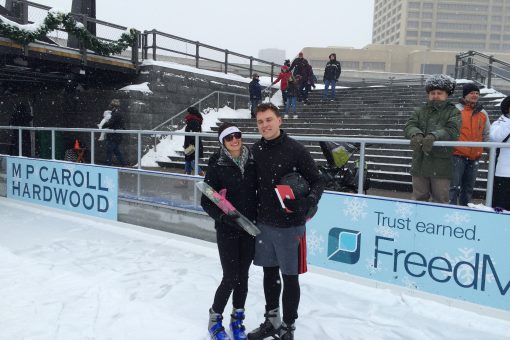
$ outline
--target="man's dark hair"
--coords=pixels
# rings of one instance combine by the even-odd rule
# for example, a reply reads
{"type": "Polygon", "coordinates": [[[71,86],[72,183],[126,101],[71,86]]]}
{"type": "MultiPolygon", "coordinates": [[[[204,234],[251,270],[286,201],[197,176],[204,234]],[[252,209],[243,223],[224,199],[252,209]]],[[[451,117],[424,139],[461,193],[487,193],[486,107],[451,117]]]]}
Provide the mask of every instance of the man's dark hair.
{"type": "Polygon", "coordinates": [[[199,111],[196,107],[192,106],[193,107],[189,107],[187,110],[188,113],[191,114],[198,116],[202,116],[201,115],[199,111]]]}
{"type": "Polygon", "coordinates": [[[277,117],[281,117],[281,115],[278,107],[273,104],[269,102],[267,103],[263,103],[258,105],[256,109],[256,113],[261,112],[268,110],[270,110],[274,112],[277,117]]]}

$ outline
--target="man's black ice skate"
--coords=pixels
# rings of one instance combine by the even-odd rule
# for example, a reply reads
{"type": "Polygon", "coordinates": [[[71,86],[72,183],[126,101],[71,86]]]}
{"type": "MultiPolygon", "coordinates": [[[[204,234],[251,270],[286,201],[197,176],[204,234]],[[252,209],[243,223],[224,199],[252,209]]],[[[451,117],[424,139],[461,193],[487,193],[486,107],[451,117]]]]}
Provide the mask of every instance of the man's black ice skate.
{"type": "Polygon", "coordinates": [[[248,334],[248,340],[260,340],[268,338],[279,339],[279,332],[281,323],[281,319],[279,311],[279,308],[278,308],[268,311],[264,314],[265,320],[260,326],[248,334]]]}
{"type": "Polygon", "coordinates": [[[284,322],[283,322],[280,328],[280,339],[283,340],[294,340],[294,337],[295,325],[293,324],[288,325],[284,322]]]}

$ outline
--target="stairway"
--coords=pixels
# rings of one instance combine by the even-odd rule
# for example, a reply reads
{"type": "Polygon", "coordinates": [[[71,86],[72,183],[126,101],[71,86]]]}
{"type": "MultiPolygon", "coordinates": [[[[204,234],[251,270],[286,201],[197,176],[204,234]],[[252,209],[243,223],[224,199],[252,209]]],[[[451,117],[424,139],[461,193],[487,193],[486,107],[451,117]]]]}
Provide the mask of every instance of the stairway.
{"type": "MultiPolygon", "coordinates": [[[[426,94],[422,85],[412,85],[398,86],[394,85],[390,87],[365,87],[337,89],[335,102],[321,101],[322,89],[311,92],[309,97],[310,105],[304,105],[298,102],[297,119],[291,116],[283,121],[282,128],[291,135],[306,135],[387,138],[403,138],[403,128],[411,113],[425,102],[426,94]]],[[[373,188],[402,191],[411,191],[411,176],[409,175],[412,153],[409,147],[405,145],[369,145],[366,149],[366,159],[373,188]]],[[[475,194],[479,197],[485,192],[487,173],[487,164],[481,162],[479,174],[476,184],[475,194]]],[[[228,119],[235,124],[245,133],[258,133],[255,122],[250,119],[228,119]]],[[[495,98],[481,98],[480,100],[489,114],[491,122],[500,116],[500,109],[494,105],[495,98]]],[[[325,164],[325,159],[317,142],[304,142],[318,164],[325,164]]],[[[216,139],[204,140],[204,166],[211,154],[215,152],[218,146],[216,139]]],[[[462,93],[462,86],[457,86],[457,90],[451,98],[455,104],[462,93]]],[[[246,144],[252,144],[254,140],[246,140],[246,144]]],[[[178,163],[184,162],[173,157],[178,163]]],[[[352,161],[359,155],[355,155],[352,161]]]]}

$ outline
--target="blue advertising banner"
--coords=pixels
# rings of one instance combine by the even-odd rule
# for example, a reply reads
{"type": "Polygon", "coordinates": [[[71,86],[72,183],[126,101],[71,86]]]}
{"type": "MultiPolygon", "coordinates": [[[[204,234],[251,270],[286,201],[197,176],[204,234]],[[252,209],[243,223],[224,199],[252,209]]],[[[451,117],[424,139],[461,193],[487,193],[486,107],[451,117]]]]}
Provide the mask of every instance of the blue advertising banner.
{"type": "Polygon", "coordinates": [[[64,163],[12,157],[7,157],[7,197],[13,199],[39,204],[50,207],[63,209],[84,214],[115,220],[117,219],[118,170],[114,169],[90,166],[73,163],[64,163]]]}
{"type": "Polygon", "coordinates": [[[327,192],[321,199],[318,213],[307,225],[308,260],[310,264],[357,276],[491,307],[503,310],[510,311],[510,257],[510,214],[496,213],[453,206],[428,204],[411,201],[359,196],[327,192]]]}

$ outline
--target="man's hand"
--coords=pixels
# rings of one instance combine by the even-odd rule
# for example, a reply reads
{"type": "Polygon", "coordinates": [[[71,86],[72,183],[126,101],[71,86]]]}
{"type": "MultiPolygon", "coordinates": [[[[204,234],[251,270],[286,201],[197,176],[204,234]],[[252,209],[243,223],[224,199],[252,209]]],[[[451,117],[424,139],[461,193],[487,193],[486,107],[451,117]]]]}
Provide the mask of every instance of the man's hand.
{"type": "Polygon", "coordinates": [[[413,151],[419,151],[422,147],[422,142],[424,138],[423,134],[419,133],[412,136],[410,144],[413,151]]]}
{"type": "Polygon", "coordinates": [[[316,200],[313,197],[309,196],[305,198],[287,199],[284,200],[284,205],[285,205],[287,209],[294,213],[306,214],[310,208],[317,204],[316,200]]]}
{"type": "Polygon", "coordinates": [[[235,212],[229,212],[231,213],[221,215],[220,219],[223,224],[237,229],[241,229],[240,225],[237,222],[240,216],[239,213],[235,212]]]}
{"type": "Polygon", "coordinates": [[[422,143],[422,151],[427,154],[431,152],[432,150],[433,144],[436,139],[434,135],[433,134],[429,134],[423,138],[422,143]]]}

